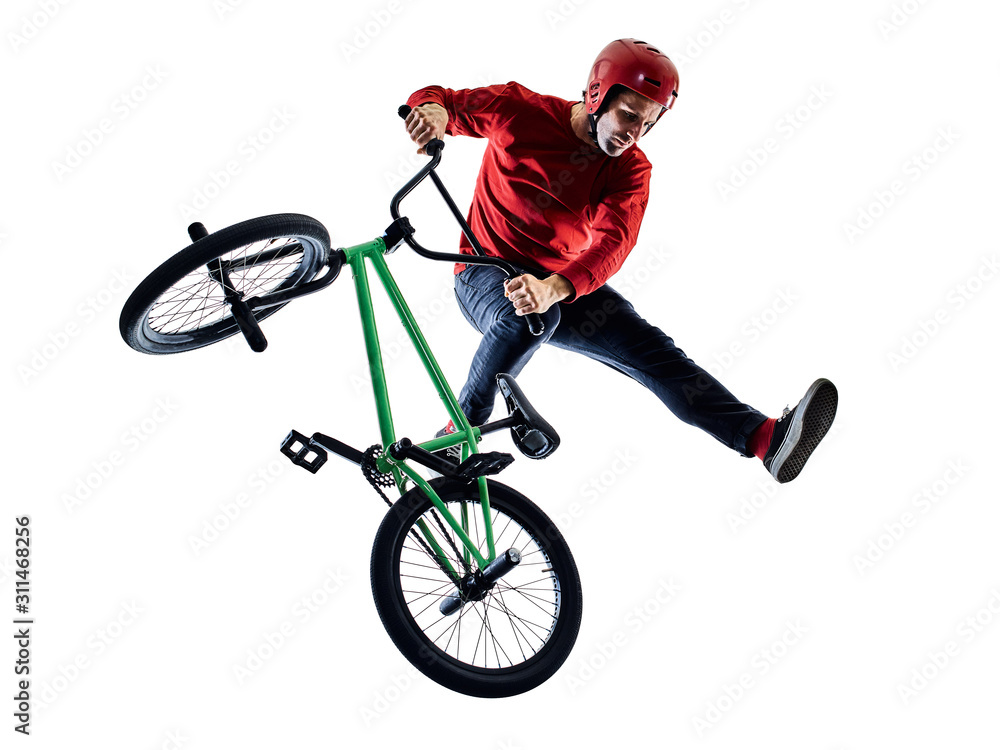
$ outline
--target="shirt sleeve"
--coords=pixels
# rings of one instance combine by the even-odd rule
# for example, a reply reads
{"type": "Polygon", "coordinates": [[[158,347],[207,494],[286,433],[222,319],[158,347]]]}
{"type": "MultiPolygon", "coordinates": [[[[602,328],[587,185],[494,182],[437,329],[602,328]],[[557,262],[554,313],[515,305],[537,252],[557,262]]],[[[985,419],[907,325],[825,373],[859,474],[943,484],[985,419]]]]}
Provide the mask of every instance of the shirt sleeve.
{"type": "Polygon", "coordinates": [[[590,246],[558,272],[574,286],[575,295],[564,301],[571,302],[599,288],[620,268],[635,245],[648,200],[651,165],[645,161],[640,167],[617,182],[603,197],[597,209],[592,229],[594,239],[590,246]]]}
{"type": "Polygon", "coordinates": [[[414,92],[406,102],[411,108],[428,103],[435,103],[444,107],[448,114],[447,135],[461,135],[483,138],[488,137],[500,125],[508,119],[504,106],[515,83],[511,82],[479,88],[456,90],[447,89],[439,86],[430,86],[414,92]]]}

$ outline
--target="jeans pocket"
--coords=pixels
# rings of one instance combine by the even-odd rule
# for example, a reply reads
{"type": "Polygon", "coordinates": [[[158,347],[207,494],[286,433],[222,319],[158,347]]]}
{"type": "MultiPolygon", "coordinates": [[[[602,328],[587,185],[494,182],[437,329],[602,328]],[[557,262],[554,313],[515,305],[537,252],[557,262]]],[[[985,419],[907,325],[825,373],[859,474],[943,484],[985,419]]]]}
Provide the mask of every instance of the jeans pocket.
{"type": "Polygon", "coordinates": [[[503,281],[506,277],[505,273],[495,266],[469,265],[455,276],[456,281],[479,292],[488,293],[503,285],[503,281]]]}

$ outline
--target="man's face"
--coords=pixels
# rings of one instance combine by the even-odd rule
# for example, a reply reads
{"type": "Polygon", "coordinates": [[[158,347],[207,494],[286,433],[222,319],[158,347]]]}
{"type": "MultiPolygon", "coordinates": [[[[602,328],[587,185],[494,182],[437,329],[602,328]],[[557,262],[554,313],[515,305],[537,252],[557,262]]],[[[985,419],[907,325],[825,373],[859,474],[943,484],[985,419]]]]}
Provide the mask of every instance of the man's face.
{"type": "Polygon", "coordinates": [[[610,104],[607,109],[597,120],[597,138],[600,149],[610,156],[617,157],[638,141],[647,127],[655,121],[662,107],[658,103],[626,88],[610,104]]]}

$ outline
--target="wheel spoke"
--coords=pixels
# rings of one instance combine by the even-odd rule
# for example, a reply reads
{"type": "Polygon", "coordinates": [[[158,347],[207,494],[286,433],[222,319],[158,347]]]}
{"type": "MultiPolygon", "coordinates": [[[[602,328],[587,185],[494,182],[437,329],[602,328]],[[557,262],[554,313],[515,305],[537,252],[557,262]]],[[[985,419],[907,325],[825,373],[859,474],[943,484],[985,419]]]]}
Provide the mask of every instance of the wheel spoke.
{"type": "MultiPolygon", "coordinates": [[[[508,590],[518,594],[531,604],[552,617],[553,613],[547,610],[536,602],[535,599],[541,600],[540,598],[533,595],[524,594],[516,588],[508,588],[508,590]]],[[[555,604],[550,602],[545,602],[551,604],[555,604]]]]}
{"type": "MultiPolygon", "coordinates": [[[[521,632],[511,615],[504,604],[502,592],[499,589],[495,598],[492,591],[490,594],[490,601],[488,606],[492,606],[507,615],[508,621],[515,638],[515,642],[521,654],[522,661],[528,658],[521,644],[521,639],[525,637],[521,632]],[[498,609],[493,602],[494,598],[500,599],[500,606],[498,609]]],[[[528,646],[526,638],[524,644],[528,646]]]]}
{"type": "MultiPolygon", "coordinates": [[[[535,636],[540,642],[544,643],[548,634],[551,632],[552,626],[545,626],[518,615],[513,614],[507,607],[503,599],[503,590],[498,590],[495,598],[499,599],[501,603],[499,608],[510,618],[512,626],[521,625],[531,634],[535,636]],[[539,635],[533,632],[533,628],[540,631],[545,635],[539,635]]],[[[521,633],[527,643],[528,639],[524,635],[524,631],[517,627],[518,632],[521,633]]]]}
{"type": "MultiPolygon", "coordinates": [[[[235,322],[229,314],[229,308],[223,288],[203,267],[186,275],[161,294],[153,304],[147,316],[146,325],[151,332],[167,340],[172,336],[187,336],[221,326],[224,332],[235,328],[235,322]]],[[[227,268],[234,291],[244,299],[263,296],[289,284],[300,275],[306,261],[306,251],[301,241],[293,237],[277,237],[247,245],[210,261],[216,266],[221,264],[227,268]],[[290,248],[286,254],[281,251],[286,247],[290,248]]]]}
{"type": "MultiPolygon", "coordinates": [[[[513,516],[494,505],[491,514],[497,549],[518,548],[522,555],[522,562],[486,592],[481,601],[468,601],[450,615],[441,615],[439,603],[454,590],[454,583],[435,573],[440,567],[436,558],[428,559],[428,550],[414,544],[408,532],[399,548],[399,580],[405,593],[404,602],[417,628],[442,652],[461,662],[490,670],[510,668],[533,658],[551,638],[559,612],[559,583],[556,574],[540,574],[541,566],[551,568],[552,562],[534,534],[513,516]]],[[[460,571],[464,562],[464,551],[456,535],[431,505],[420,516],[434,533],[445,556],[460,571]]],[[[484,555],[487,542],[480,503],[476,500],[466,499],[471,516],[468,533],[473,544],[484,555]]],[[[447,500],[457,519],[461,514],[461,501],[447,500]]],[[[412,534],[418,527],[414,520],[408,531],[412,534]]]]}
{"type": "Polygon", "coordinates": [[[446,590],[453,586],[449,583],[442,586],[432,592],[423,593],[422,595],[412,600],[406,601],[408,607],[418,600],[427,596],[436,596],[436,598],[429,603],[424,609],[414,615],[415,617],[419,617],[424,612],[435,604],[441,599],[443,595],[436,593],[444,589],[446,590]]]}

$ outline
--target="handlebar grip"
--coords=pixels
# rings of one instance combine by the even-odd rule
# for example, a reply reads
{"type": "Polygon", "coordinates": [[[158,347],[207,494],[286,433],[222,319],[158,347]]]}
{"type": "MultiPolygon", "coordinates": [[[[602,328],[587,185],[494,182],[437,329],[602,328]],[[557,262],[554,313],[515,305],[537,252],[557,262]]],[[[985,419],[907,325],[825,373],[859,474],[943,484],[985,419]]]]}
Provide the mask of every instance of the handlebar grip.
{"type": "Polygon", "coordinates": [[[525,316],[529,331],[534,336],[539,336],[543,334],[545,330],[544,324],[538,313],[530,313],[525,316]]]}
{"type": "MultiPolygon", "coordinates": [[[[435,156],[437,152],[443,149],[445,144],[441,139],[433,139],[423,146],[423,148],[426,154],[431,157],[435,156]]],[[[405,120],[406,118],[412,110],[412,108],[405,104],[398,106],[397,113],[400,118],[405,120]]]]}

